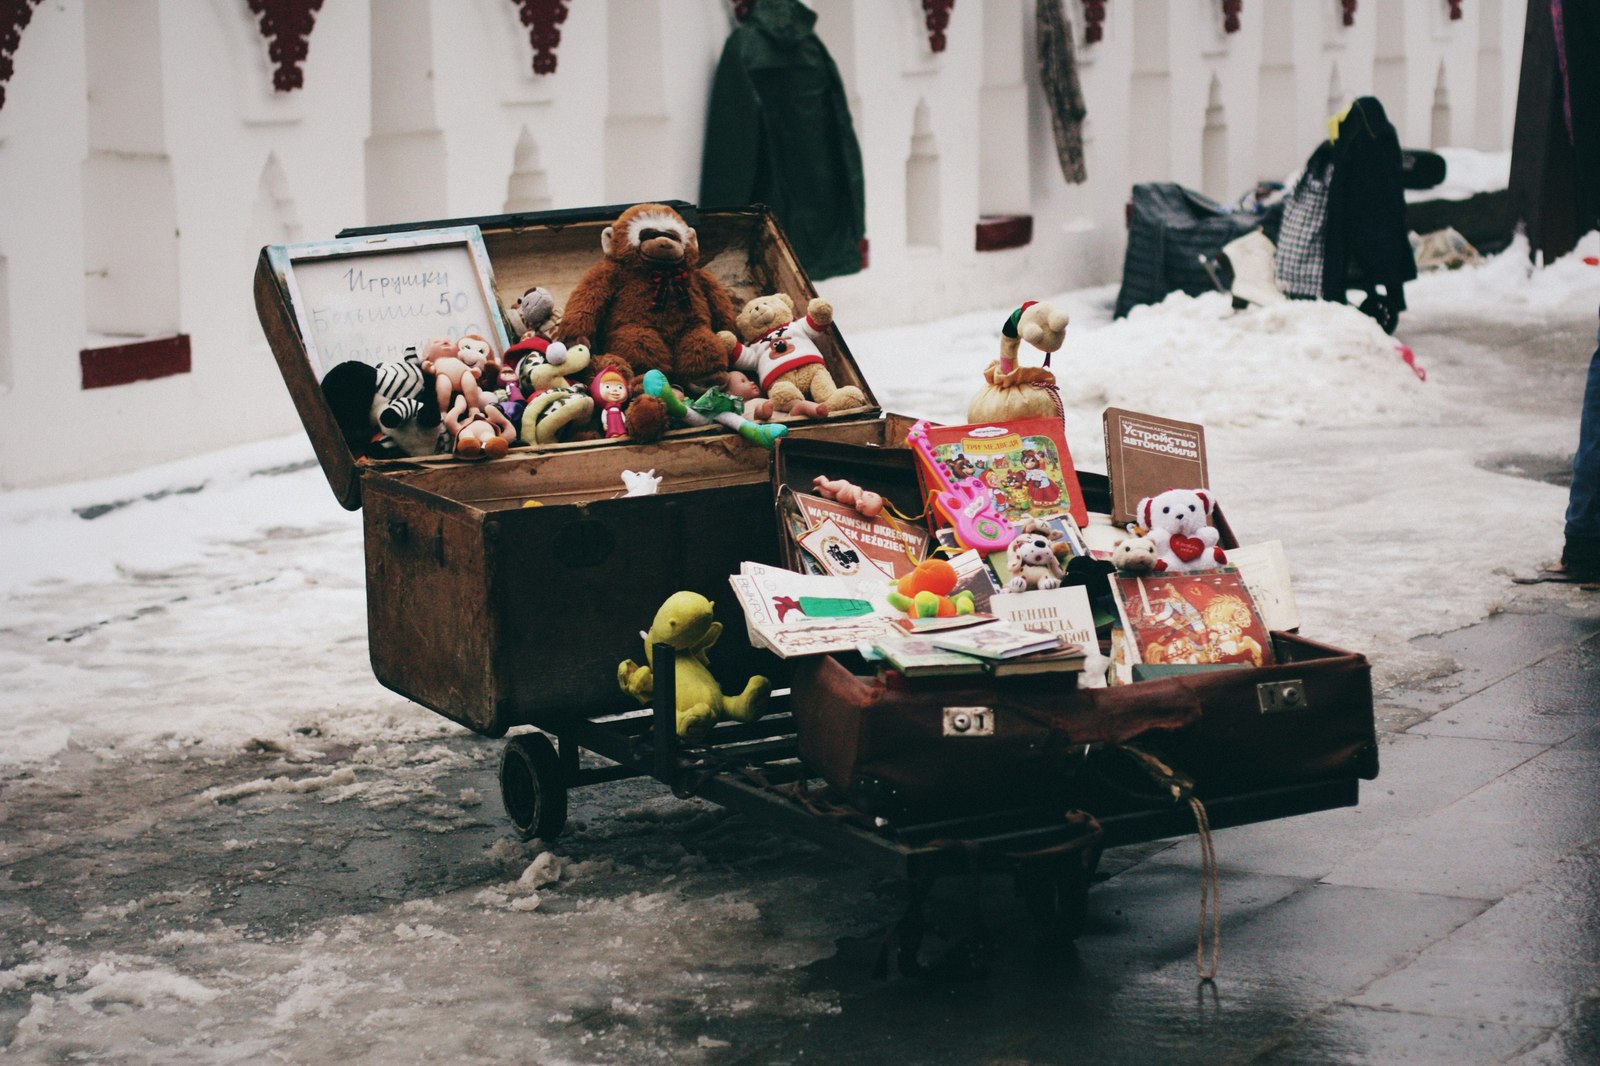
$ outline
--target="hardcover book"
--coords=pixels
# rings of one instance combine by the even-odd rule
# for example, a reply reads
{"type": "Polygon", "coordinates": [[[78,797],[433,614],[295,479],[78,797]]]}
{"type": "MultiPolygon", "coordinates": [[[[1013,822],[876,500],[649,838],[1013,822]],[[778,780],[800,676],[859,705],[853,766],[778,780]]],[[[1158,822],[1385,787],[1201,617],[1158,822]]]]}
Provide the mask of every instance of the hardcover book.
{"type": "Polygon", "coordinates": [[[989,675],[1000,678],[1057,673],[1081,673],[1085,668],[1086,654],[1082,645],[1068,645],[1062,648],[990,662],[989,675]]]}
{"type": "Polygon", "coordinates": [[[1112,499],[1112,520],[1118,527],[1137,520],[1134,512],[1139,500],[1172,488],[1209,488],[1204,432],[1202,425],[1108,407],[1103,416],[1108,470],[1112,499]]]}
{"type": "Polygon", "coordinates": [[[1059,649],[1063,643],[1059,636],[1040,632],[1002,621],[997,621],[988,624],[932,634],[929,639],[938,647],[986,659],[1005,659],[1041,651],[1059,649]]]}
{"type": "Polygon", "coordinates": [[[1203,572],[1113,577],[1112,585],[1133,662],[1153,664],[1182,663],[1241,663],[1258,667],[1274,661],[1270,636],[1239,573],[1230,569],[1203,572]]]}
{"type": "Polygon", "coordinates": [[[1088,513],[1060,418],[1041,417],[994,423],[926,427],[927,441],[936,458],[955,483],[975,476],[992,491],[996,511],[1013,523],[1029,514],[1042,518],[1069,512],[1081,528],[1088,521],[1088,513]]]}

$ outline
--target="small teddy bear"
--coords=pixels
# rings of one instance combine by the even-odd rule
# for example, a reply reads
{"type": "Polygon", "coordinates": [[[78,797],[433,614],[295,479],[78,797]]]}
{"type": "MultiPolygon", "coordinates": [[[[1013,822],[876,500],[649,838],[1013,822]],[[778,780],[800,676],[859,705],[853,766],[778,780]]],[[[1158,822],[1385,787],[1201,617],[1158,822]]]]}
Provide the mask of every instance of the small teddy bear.
{"type": "Polygon", "coordinates": [[[865,396],[857,386],[835,386],[817,342],[832,323],[833,307],[828,301],[814,297],[808,304],[804,318],[795,319],[793,300],[783,292],[750,299],[736,317],[736,327],[742,343],[734,347],[733,368],[752,374],[778,411],[825,418],[829,413],[867,406],[865,396]]]}
{"type": "Polygon", "coordinates": [[[1023,592],[1033,589],[1049,590],[1060,586],[1065,573],[1048,536],[1038,533],[1024,533],[1014,538],[1006,550],[1007,570],[1012,575],[1002,591],[1009,592],[1023,592]]]}
{"type": "Polygon", "coordinates": [[[1155,496],[1141,499],[1135,510],[1141,524],[1149,531],[1148,536],[1155,546],[1157,557],[1154,569],[1158,572],[1186,572],[1213,569],[1226,563],[1226,554],[1218,547],[1219,533],[1208,521],[1214,505],[1208,490],[1170,489],[1155,496]]]}
{"type": "Polygon", "coordinates": [[[555,326],[557,317],[553,295],[547,290],[537,285],[525,290],[514,307],[508,309],[506,317],[512,328],[513,335],[523,337],[530,333],[545,333],[555,326]]]}
{"type": "Polygon", "coordinates": [[[1119,571],[1135,573],[1145,573],[1157,570],[1158,554],[1155,543],[1149,536],[1134,536],[1119,540],[1113,547],[1111,561],[1119,571]]]}

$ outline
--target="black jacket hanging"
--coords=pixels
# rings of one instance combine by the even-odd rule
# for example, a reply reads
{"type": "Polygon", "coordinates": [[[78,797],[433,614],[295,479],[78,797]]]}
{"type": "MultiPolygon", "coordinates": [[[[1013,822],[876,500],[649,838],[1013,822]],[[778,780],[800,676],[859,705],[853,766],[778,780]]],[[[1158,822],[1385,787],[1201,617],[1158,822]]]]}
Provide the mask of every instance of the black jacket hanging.
{"type": "Polygon", "coordinates": [[[1358,97],[1341,122],[1337,139],[1314,154],[1312,162],[1331,154],[1332,170],[1329,182],[1322,285],[1324,299],[1346,303],[1346,289],[1358,283],[1372,296],[1381,284],[1391,320],[1406,308],[1402,285],[1418,276],[1406,226],[1401,154],[1397,133],[1376,97],[1358,97]]]}
{"type": "Polygon", "coordinates": [[[760,202],[770,206],[793,244],[801,263],[813,279],[858,272],[862,267],[860,243],[865,234],[863,165],[838,68],[813,30],[817,14],[796,0],[757,0],[744,24],[734,29],[725,46],[712,88],[703,155],[700,194],[701,207],[728,207],[760,202]]]}

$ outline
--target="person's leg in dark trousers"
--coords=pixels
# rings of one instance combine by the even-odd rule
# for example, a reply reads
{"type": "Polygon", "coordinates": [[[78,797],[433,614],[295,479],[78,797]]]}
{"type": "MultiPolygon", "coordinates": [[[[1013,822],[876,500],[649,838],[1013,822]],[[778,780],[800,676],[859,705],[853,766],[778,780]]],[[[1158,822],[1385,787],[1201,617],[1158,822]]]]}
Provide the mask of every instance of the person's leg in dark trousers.
{"type": "Polygon", "coordinates": [[[1578,446],[1573,463],[1573,473],[1565,526],[1565,543],[1561,563],[1574,579],[1585,581],[1600,581],[1600,346],[1597,346],[1589,367],[1582,408],[1578,446]]]}

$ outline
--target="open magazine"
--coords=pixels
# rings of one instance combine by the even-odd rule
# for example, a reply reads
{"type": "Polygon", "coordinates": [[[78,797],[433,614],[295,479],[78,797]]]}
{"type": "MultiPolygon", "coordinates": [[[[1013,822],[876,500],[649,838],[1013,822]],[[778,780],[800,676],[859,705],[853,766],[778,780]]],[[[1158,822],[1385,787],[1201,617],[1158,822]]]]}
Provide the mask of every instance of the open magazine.
{"type": "Polygon", "coordinates": [[[874,578],[848,578],[829,575],[803,574],[746,560],[738,574],[730,576],[730,583],[744,611],[751,643],[784,657],[855,651],[861,644],[875,644],[893,623],[886,601],[888,583],[874,578]]]}

